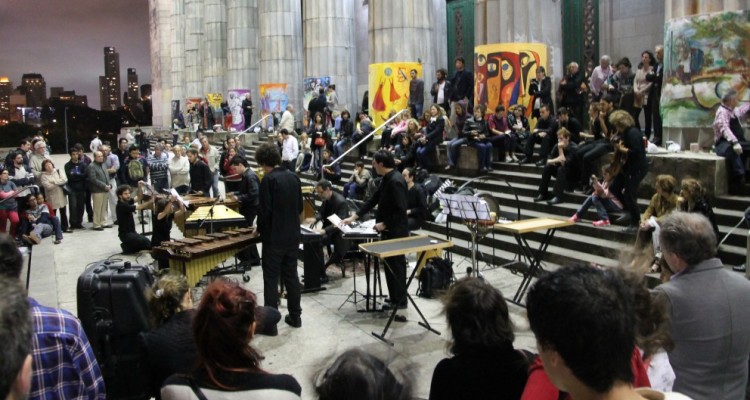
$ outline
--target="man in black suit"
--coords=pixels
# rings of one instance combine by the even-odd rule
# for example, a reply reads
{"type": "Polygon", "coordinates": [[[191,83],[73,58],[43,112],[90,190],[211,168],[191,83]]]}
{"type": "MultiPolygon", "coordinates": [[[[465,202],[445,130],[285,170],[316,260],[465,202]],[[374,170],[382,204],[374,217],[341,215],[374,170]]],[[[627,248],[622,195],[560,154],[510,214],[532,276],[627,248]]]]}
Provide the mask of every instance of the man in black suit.
{"type": "MultiPolygon", "coordinates": [[[[381,183],[375,191],[356,214],[343,220],[341,224],[349,224],[365,215],[377,205],[378,209],[375,228],[380,233],[383,240],[407,237],[409,233],[406,211],[407,207],[407,186],[405,180],[395,167],[395,161],[392,154],[386,150],[382,149],[375,153],[373,160],[373,166],[377,174],[382,177],[381,183]]],[[[390,306],[386,305],[384,310],[396,307],[403,310],[407,307],[406,284],[406,260],[403,255],[385,258],[386,265],[385,274],[390,297],[390,306]]]]}
{"type": "Polygon", "coordinates": [[[246,93],[245,97],[243,100],[241,105],[244,119],[244,130],[250,127],[252,123],[252,119],[253,111],[254,107],[252,102],[250,93],[246,93]]]}
{"type": "Polygon", "coordinates": [[[325,272],[328,267],[333,264],[340,264],[349,248],[350,242],[342,237],[341,231],[328,220],[328,217],[334,214],[343,219],[349,217],[349,208],[344,197],[339,193],[334,191],[331,182],[327,180],[322,180],[317,183],[315,190],[319,198],[323,201],[318,211],[317,219],[323,221],[322,228],[316,231],[325,236],[322,244],[325,246],[333,244],[334,248],[328,259],[325,263],[321,275],[321,283],[328,283],[328,278],[325,272]]]}
{"type": "Polygon", "coordinates": [[[648,103],[646,106],[652,109],[654,135],[652,142],[660,146],[662,139],[662,118],[660,112],[660,101],[663,77],[663,59],[664,51],[663,46],[657,45],[655,48],[655,56],[658,62],[658,64],[654,67],[652,72],[646,75],[646,80],[652,83],[648,97],[648,103]]]}
{"type": "Polygon", "coordinates": [[[279,303],[279,277],[283,282],[287,291],[287,307],[289,314],[284,318],[287,324],[296,328],[301,327],[301,291],[297,268],[297,256],[301,237],[299,216],[303,208],[300,179],[292,172],[281,166],[281,157],[275,144],[264,143],[257,150],[255,154],[256,161],[264,171],[264,177],[261,182],[256,234],[260,234],[262,245],[262,265],[264,281],[264,305],[278,309],[279,303]]]}
{"type": "Polygon", "coordinates": [[[523,151],[524,155],[520,161],[519,159],[519,164],[531,162],[535,143],[541,143],[541,147],[539,152],[540,160],[535,164],[538,166],[545,166],[550,151],[555,147],[557,140],[556,133],[558,129],[558,124],[555,118],[551,113],[549,105],[543,105],[540,109],[540,117],[537,122],[535,129],[532,131],[527,140],[523,151]]]}
{"type": "Polygon", "coordinates": [[[325,95],[325,91],[322,86],[319,90],[318,97],[314,97],[308,104],[308,114],[310,123],[313,124],[315,115],[319,112],[323,117],[325,122],[325,109],[327,105],[327,100],[325,95]]]}
{"type": "MultiPolygon", "coordinates": [[[[239,212],[244,216],[248,226],[252,226],[257,216],[259,204],[259,188],[260,184],[258,176],[252,169],[248,167],[248,163],[242,156],[236,156],[229,162],[233,168],[235,173],[241,176],[237,191],[233,192],[227,193],[227,197],[231,197],[240,202],[239,212]]],[[[242,263],[251,266],[256,266],[260,265],[260,258],[259,253],[255,244],[251,245],[239,253],[238,257],[242,263]]]]}
{"type": "Polygon", "coordinates": [[[471,115],[473,106],[474,78],[473,73],[465,69],[465,61],[463,57],[456,57],[454,61],[456,70],[450,80],[454,86],[454,90],[451,97],[451,122],[455,121],[455,107],[456,103],[462,104],[468,115],[471,115]]]}

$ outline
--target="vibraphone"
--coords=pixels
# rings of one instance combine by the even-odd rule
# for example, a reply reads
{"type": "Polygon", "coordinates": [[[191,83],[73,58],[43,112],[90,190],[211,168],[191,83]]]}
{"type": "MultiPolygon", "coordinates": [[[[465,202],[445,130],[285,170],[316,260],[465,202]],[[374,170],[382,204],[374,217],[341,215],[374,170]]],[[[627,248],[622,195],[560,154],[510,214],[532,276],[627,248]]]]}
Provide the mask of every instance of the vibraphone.
{"type": "Polygon", "coordinates": [[[260,238],[251,236],[253,229],[249,228],[241,228],[233,230],[228,230],[221,233],[215,233],[162,242],[160,246],[152,248],[152,256],[157,257],[163,257],[169,260],[170,270],[182,272],[187,278],[189,285],[194,286],[201,278],[227,259],[251,244],[259,242],[260,238]]]}
{"type": "MultiPolygon", "coordinates": [[[[188,202],[183,218],[179,218],[175,217],[174,222],[178,227],[185,237],[192,237],[198,235],[204,234],[208,231],[205,229],[197,230],[191,227],[186,228],[186,222],[199,208],[206,207],[210,208],[214,203],[215,199],[208,197],[189,195],[187,195],[182,198],[188,202]]],[[[218,216],[220,206],[224,206],[236,212],[239,210],[240,203],[233,200],[225,200],[226,201],[217,203],[214,212],[214,222],[219,219],[218,216]]],[[[241,227],[245,224],[235,224],[231,227],[241,227]]],[[[208,224],[209,220],[205,223],[208,224]]]]}

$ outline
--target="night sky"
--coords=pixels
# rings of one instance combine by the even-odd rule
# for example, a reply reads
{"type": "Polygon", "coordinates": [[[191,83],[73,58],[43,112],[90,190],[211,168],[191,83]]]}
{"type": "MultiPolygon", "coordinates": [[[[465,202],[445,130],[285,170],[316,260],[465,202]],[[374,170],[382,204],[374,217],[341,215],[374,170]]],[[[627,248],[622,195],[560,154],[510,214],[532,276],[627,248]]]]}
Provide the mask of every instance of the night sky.
{"type": "Polygon", "coordinates": [[[139,78],[139,85],[151,83],[148,0],[0,0],[0,76],[8,76],[15,87],[20,86],[22,74],[33,72],[42,74],[47,84],[47,97],[51,86],[62,86],[67,90],[75,90],[77,94],[87,95],[89,107],[99,109],[98,77],[104,74],[103,47],[113,46],[120,55],[121,81],[121,93],[127,90],[127,68],[136,68],[139,78]]]}

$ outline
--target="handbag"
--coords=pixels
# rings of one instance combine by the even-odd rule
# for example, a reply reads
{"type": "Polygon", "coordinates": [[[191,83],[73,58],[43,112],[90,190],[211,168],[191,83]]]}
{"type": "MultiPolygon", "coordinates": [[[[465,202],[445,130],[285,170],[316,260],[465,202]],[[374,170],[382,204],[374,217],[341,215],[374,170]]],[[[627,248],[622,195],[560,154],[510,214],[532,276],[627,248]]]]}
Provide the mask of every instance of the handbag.
{"type": "Polygon", "coordinates": [[[326,145],[325,140],[321,137],[317,137],[314,142],[315,146],[320,147],[322,147],[326,145]]]}

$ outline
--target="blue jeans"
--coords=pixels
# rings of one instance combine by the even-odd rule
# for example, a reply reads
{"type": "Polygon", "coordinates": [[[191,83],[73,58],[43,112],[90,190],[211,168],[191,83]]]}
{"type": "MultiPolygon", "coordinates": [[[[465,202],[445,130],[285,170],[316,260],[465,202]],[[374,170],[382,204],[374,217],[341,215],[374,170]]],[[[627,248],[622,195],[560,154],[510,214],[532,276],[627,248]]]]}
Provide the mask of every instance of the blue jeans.
{"type": "Polygon", "coordinates": [[[337,158],[342,154],[344,153],[346,145],[350,142],[350,138],[341,138],[343,139],[337,141],[334,145],[334,156],[337,158]]]}
{"type": "Polygon", "coordinates": [[[357,193],[357,192],[360,188],[360,186],[355,182],[349,182],[344,185],[343,190],[343,196],[348,199],[356,199],[357,193]]]}
{"type": "Polygon", "coordinates": [[[579,217],[586,212],[591,205],[595,205],[599,219],[604,220],[609,220],[608,212],[617,212],[622,211],[622,208],[618,207],[611,199],[607,198],[602,198],[594,194],[592,194],[586,199],[576,212],[579,217]]]}
{"type": "Polygon", "coordinates": [[[491,169],[492,155],[493,145],[489,142],[480,142],[478,141],[472,144],[477,150],[479,158],[479,168],[491,169]]]}
{"type": "Polygon", "coordinates": [[[457,163],[459,150],[462,145],[468,143],[468,139],[464,137],[462,138],[457,138],[453,139],[448,143],[447,148],[448,162],[451,167],[455,167],[457,163]]]}
{"type": "Polygon", "coordinates": [[[422,116],[423,110],[423,103],[418,103],[420,104],[411,104],[410,103],[409,108],[411,112],[412,118],[419,120],[422,116]]]}
{"type": "Polygon", "coordinates": [[[425,145],[417,149],[416,152],[417,158],[422,168],[429,169],[431,166],[430,159],[429,161],[430,156],[434,151],[436,147],[436,143],[431,142],[427,142],[425,145]]]}

